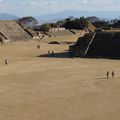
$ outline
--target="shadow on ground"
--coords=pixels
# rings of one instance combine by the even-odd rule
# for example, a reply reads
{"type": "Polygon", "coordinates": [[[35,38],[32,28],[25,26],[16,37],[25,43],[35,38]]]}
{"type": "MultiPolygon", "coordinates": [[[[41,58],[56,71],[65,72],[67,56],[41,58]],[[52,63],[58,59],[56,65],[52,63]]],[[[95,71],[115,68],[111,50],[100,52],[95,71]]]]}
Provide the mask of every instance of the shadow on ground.
{"type": "Polygon", "coordinates": [[[99,80],[99,79],[103,80],[108,78],[106,77],[103,77],[99,78],[95,78],[99,80]]]}
{"type": "Polygon", "coordinates": [[[55,58],[71,58],[69,56],[69,52],[62,52],[58,53],[54,53],[54,55],[50,54],[45,54],[37,56],[38,57],[42,57],[55,58]]]}

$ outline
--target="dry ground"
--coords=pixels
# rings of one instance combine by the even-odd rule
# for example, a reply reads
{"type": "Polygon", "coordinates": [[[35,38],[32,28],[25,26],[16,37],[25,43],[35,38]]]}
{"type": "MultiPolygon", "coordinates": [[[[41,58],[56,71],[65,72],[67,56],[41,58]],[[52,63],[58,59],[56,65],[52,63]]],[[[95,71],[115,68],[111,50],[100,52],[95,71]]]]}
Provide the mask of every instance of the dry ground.
{"type": "Polygon", "coordinates": [[[89,59],[83,59],[77,58],[73,59],[67,58],[63,58],[61,54],[54,57],[35,57],[40,55],[47,54],[48,50],[52,51],[54,49],[55,53],[64,52],[68,49],[68,45],[49,45],[46,43],[41,43],[41,48],[38,50],[36,47],[39,42],[18,42],[14,43],[8,43],[0,46],[0,104],[0,120],[120,120],[120,74],[119,76],[120,69],[120,60],[89,59]],[[114,70],[116,73],[116,77],[113,79],[109,78],[108,81],[105,76],[107,70],[114,70]],[[7,57],[9,61],[8,67],[4,65],[4,58],[7,57]]]}

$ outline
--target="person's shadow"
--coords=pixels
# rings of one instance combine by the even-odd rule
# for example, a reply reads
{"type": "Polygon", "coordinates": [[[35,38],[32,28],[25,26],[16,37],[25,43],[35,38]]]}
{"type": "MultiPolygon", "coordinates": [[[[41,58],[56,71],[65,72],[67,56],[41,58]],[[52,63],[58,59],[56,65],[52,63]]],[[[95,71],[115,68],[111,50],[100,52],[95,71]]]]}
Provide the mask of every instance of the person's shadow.
{"type": "Polygon", "coordinates": [[[45,54],[39,55],[36,57],[42,57],[55,58],[70,58],[69,52],[62,52],[58,53],[50,54],[52,53],[49,54],[45,54]]]}

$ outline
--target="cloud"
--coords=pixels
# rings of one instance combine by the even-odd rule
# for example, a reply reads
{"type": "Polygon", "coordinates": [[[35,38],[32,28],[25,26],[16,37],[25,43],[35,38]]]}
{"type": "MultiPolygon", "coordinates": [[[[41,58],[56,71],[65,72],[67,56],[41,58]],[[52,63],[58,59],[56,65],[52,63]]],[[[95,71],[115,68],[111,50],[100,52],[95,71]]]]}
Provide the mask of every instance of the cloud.
{"type": "Polygon", "coordinates": [[[58,11],[59,9],[59,5],[56,0],[50,0],[52,1],[48,0],[43,0],[45,1],[41,0],[33,0],[35,1],[31,0],[25,0],[27,1],[22,1],[20,2],[20,6],[18,7],[24,8],[26,9],[22,9],[25,14],[30,15],[34,14],[34,15],[38,14],[36,15],[43,14],[52,13],[58,11]]]}
{"type": "Polygon", "coordinates": [[[21,5],[28,7],[30,6],[35,7],[42,7],[42,9],[48,9],[46,7],[52,8],[51,9],[55,7],[56,8],[59,6],[57,2],[55,1],[44,0],[46,1],[37,0],[36,1],[30,0],[32,1],[28,0],[29,1],[26,0],[25,2],[21,2],[21,5]]]}
{"type": "Polygon", "coordinates": [[[36,15],[52,13],[58,12],[66,10],[77,10],[94,11],[102,11],[100,10],[107,11],[113,11],[117,10],[120,11],[120,0],[23,0],[12,0],[12,3],[11,0],[0,0],[0,11],[2,12],[6,12],[14,14],[25,15],[36,15]]]}
{"type": "Polygon", "coordinates": [[[2,0],[0,0],[0,11],[3,12],[1,11],[6,11],[9,7],[8,3],[7,3],[2,0]]]}
{"type": "Polygon", "coordinates": [[[75,1],[70,3],[71,4],[70,7],[72,4],[72,9],[79,10],[85,10],[94,11],[98,11],[102,10],[106,11],[119,10],[120,8],[120,0],[79,0],[81,1],[77,0],[73,0],[75,1]]]}

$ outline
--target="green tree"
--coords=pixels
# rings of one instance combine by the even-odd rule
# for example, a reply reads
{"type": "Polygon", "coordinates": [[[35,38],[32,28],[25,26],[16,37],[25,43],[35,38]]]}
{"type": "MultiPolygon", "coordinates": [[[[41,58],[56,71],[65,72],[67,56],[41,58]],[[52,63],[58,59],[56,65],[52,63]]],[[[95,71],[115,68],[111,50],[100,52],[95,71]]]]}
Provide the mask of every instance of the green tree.
{"type": "Polygon", "coordinates": [[[49,25],[54,28],[57,28],[58,26],[58,24],[56,23],[50,23],[49,25]]]}
{"type": "Polygon", "coordinates": [[[67,29],[84,29],[88,28],[88,21],[83,17],[82,17],[79,19],[77,18],[73,20],[70,20],[66,21],[66,22],[63,26],[67,29]]]}
{"type": "Polygon", "coordinates": [[[43,24],[42,26],[41,24],[40,30],[43,31],[49,31],[52,27],[48,24],[43,24]]]}

